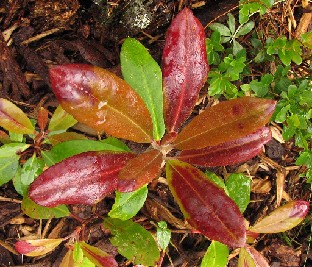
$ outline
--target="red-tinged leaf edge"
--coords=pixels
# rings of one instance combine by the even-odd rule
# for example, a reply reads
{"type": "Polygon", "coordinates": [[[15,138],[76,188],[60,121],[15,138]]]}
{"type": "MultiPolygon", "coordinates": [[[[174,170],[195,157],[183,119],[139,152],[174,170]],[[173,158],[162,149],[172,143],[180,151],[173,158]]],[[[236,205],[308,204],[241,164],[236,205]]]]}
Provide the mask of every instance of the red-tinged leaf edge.
{"type": "Polygon", "coordinates": [[[244,162],[256,156],[262,151],[263,145],[270,141],[272,137],[270,129],[267,127],[262,127],[262,128],[251,134],[244,137],[215,146],[212,146],[201,149],[195,150],[186,150],[182,151],[180,155],[175,158],[195,165],[207,167],[232,165],[239,163],[244,162]]]}
{"type": "Polygon", "coordinates": [[[40,205],[50,207],[54,207],[61,204],[80,204],[91,205],[96,203],[103,198],[117,189],[117,179],[119,171],[124,167],[127,161],[136,155],[126,152],[102,152],[85,152],[66,159],[61,162],[54,165],[43,172],[31,185],[29,191],[29,197],[35,202],[40,205]]]}
{"type": "Polygon", "coordinates": [[[300,200],[295,201],[290,201],[284,205],[279,207],[263,218],[248,230],[257,233],[277,233],[286,231],[291,229],[296,226],[303,221],[307,214],[309,210],[310,203],[306,201],[300,200]]]}
{"type": "Polygon", "coordinates": [[[57,238],[59,239],[47,239],[27,240],[20,240],[15,243],[15,250],[21,254],[31,257],[41,256],[46,254],[54,250],[63,240],[62,238],[57,238]]]}
{"type": "Polygon", "coordinates": [[[207,59],[204,28],[189,8],[184,8],[172,21],[167,31],[164,49],[162,59],[163,85],[164,95],[164,110],[166,127],[168,132],[176,132],[183,122],[188,118],[192,111],[197,99],[199,91],[202,87],[207,79],[209,68],[207,59]]]}
{"type": "Polygon", "coordinates": [[[129,140],[140,143],[151,143],[153,134],[153,127],[150,114],[141,97],[123,80],[114,74],[104,69],[94,66],[83,64],[70,64],[52,67],[50,70],[50,82],[55,95],[60,103],[63,109],[69,113],[77,120],[82,123],[87,125],[96,131],[100,133],[104,132],[115,137],[129,140]]]}
{"type": "Polygon", "coordinates": [[[267,261],[265,257],[258,251],[253,247],[247,245],[244,247],[254,261],[255,265],[258,267],[270,267],[270,266],[267,261]]]}
{"type": "Polygon", "coordinates": [[[239,98],[233,99],[221,102],[215,106],[209,107],[197,116],[178,134],[176,139],[173,143],[174,147],[180,150],[184,150],[201,149],[210,146],[215,146],[241,138],[254,132],[265,125],[270,119],[274,111],[277,101],[246,96],[239,98]]]}
{"type": "Polygon", "coordinates": [[[83,251],[84,255],[92,262],[97,266],[106,267],[118,267],[118,263],[116,261],[112,256],[96,247],[91,246],[87,244],[84,242],[79,242],[80,246],[83,251]]]}
{"type": "Polygon", "coordinates": [[[187,163],[175,160],[168,160],[166,167],[166,174],[169,187],[186,219],[194,228],[209,238],[220,242],[232,247],[244,247],[246,238],[246,231],[244,225],[244,219],[234,201],[225,194],[224,190],[206,178],[204,173],[187,163]]]}
{"type": "Polygon", "coordinates": [[[157,150],[150,150],[128,161],[126,165],[120,172],[118,178],[118,191],[123,192],[131,192],[136,190],[140,188],[154,179],[158,176],[162,167],[163,157],[161,152],[157,150]]]}

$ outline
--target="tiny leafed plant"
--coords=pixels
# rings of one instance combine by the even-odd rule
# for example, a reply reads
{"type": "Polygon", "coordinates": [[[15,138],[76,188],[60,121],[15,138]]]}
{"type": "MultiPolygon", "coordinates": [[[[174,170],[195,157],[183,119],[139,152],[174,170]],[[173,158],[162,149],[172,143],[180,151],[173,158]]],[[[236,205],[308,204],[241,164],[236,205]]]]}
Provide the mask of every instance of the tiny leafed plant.
{"type": "MultiPolygon", "coordinates": [[[[60,161],[48,168],[30,185],[28,195],[31,200],[42,206],[49,207],[71,204],[95,204],[116,190],[116,203],[126,201],[135,193],[142,201],[134,214],[129,214],[118,217],[118,207],[113,207],[104,223],[104,227],[110,230],[114,236],[111,240],[114,245],[118,246],[120,253],[137,264],[154,265],[159,257],[159,253],[153,253],[154,241],[142,227],[128,220],[143,206],[147,193],[146,185],[153,180],[158,178],[163,168],[165,168],[168,185],[187,221],[193,228],[209,238],[234,248],[241,248],[240,266],[269,266],[259,253],[246,244],[246,230],[242,211],[223,189],[193,165],[205,167],[230,165],[246,161],[261,152],[263,145],[271,139],[270,131],[265,125],[270,120],[275,108],[276,101],[251,97],[244,97],[222,102],[216,105],[209,107],[186,123],[195,105],[200,90],[206,81],[209,69],[207,59],[204,29],[189,9],[185,8],[173,20],[167,32],[162,61],[162,70],[138,41],[128,38],[124,41],[121,52],[121,64],[124,81],[109,71],[94,66],[75,64],[52,67],[50,71],[50,79],[53,90],[63,109],[72,115],[76,120],[89,126],[99,133],[131,141],[150,145],[141,155],[123,149],[84,152],[60,161]],[[140,242],[150,250],[150,255],[140,258],[135,250],[127,248],[126,242],[133,244],[140,242]],[[131,237],[124,235],[126,230],[132,232],[131,237]]],[[[269,218],[253,226],[248,232],[248,236],[255,236],[259,233],[267,233],[272,225],[276,225],[275,232],[288,230],[302,221],[308,210],[308,203],[304,201],[293,201],[269,218]]],[[[61,266],[72,266],[72,262],[90,261],[99,266],[118,266],[113,257],[81,241],[76,233],[61,266]]],[[[53,240],[43,239],[38,244],[34,241],[19,241],[16,246],[19,252],[28,255],[48,246],[46,251],[50,251],[64,239],[53,240]]]]}

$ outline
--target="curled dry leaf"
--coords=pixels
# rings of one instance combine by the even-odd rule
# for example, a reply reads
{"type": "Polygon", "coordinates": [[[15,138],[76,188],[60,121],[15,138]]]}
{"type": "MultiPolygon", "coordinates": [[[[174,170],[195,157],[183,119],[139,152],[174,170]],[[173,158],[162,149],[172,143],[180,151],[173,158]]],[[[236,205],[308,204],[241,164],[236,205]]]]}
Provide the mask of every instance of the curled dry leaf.
{"type": "Polygon", "coordinates": [[[79,64],[73,64],[54,67],[50,71],[50,79],[53,90],[63,109],[74,116],[74,118],[101,133],[102,132],[118,137],[141,143],[147,143],[151,142],[153,134],[153,129],[151,117],[148,110],[140,96],[124,81],[111,72],[94,66],[79,64]]]}
{"type": "Polygon", "coordinates": [[[180,160],[193,164],[201,166],[224,166],[238,163],[243,162],[255,156],[260,153],[262,149],[264,144],[271,140],[271,134],[269,128],[263,126],[262,128],[253,133],[241,138],[232,141],[226,142],[216,146],[212,146],[201,149],[195,150],[184,150],[177,158],[180,160]]]}
{"type": "Polygon", "coordinates": [[[196,102],[199,91],[204,84],[207,78],[209,67],[207,60],[204,28],[189,8],[185,8],[174,18],[167,32],[164,50],[163,51],[162,64],[163,80],[164,102],[165,123],[168,132],[176,132],[178,129],[191,113],[196,102]]]}
{"type": "Polygon", "coordinates": [[[61,162],[54,165],[42,173],[31,185],[29,191],[29,197],[38,204],[43,206],[52,207],[62,204],[83,204],[90,205],[94,204],[117,189],[117,179],[119,171],[123,168],[128,160],[134,157],[133,153],[103,152],[86,152],[66,159],[61,162]]]}
{"type": "Polygon", "coordinates": [[[309,208],[309,202],[301,200],[296,201],[291,201],[275,210],[270,214],[262,219],[249,229],[249,231],[257,233],[274,233],[283,232],[288,230],[298,225],[304,219],[308,212],[309,208]]]}

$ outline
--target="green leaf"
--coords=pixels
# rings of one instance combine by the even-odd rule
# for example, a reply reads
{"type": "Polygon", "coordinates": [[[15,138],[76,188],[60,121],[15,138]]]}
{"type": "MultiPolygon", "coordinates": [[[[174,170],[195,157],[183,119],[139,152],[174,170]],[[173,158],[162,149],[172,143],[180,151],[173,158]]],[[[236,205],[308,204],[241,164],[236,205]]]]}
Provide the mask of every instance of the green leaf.
{"type": "Polygon", "coordinates": [[[312,151],[305,151],[301,153],[299,157],[298,157],[296,161],[296,165],[303,165],[312,166],[312,151]]]}
{"type": "Polygon", "coordinates": [[[0,147],[0,186],[8,182],[13,178],[15,174],[18,169],[20,156],[16,154],[18,153],[16,152],[22,152],[27,149],[30,145],[26,144],[16,143],[10,143],[12,144],[7,144],[0,147]]]}
{"type": "Polygon", "coordinates": [[[34,127],[33,125],[25,113],[13,103],[3,98],[0,98],[0,126],[7,130],[11,132],[22,134],[30,134],[34,133],[34,127]]]}
{"type": "Polygon", "coordinates": [[[242,50],[243,50],[243,48],[241,44],[240,44],[235,40],[233,40],[233,54],[236,55],[242,50]]]}
{"type": "Polygon", "coordinates": [[[167,246],[168,247],[171,237],[171,231],[167,228],[167,224],[165,221],[161,221],[156,225],[158,225],[156,234],[157,240],[157,242],[159,246],[162,250],[166,250],[167,246]]]}
{"type": "Polygon", "coordinates": [[[42,173],[44,166],[44,161],[41,159],[37,158],[35,154],[33,156],[26,161],[21,170],[20,176],[20,180],[23,185],[24,188],[28,188],[29,185],[42,173]]]}
{"type": "Polygon", "coordinates": [[[122,74],[124,78],[130,85],[143,99],[151,115],[153,123],[153,136],[155,140],[160,140],[165,131],[165,128],[163,112],[163,103],[162,80],[162,73],[160,68],[156,61],[152,57],[144,46],[138,41],[132,38],[127,38],[124,42],[122,46],[120,55],[122,74]]]}
{"type": "Polygon", "coordinates": [[[220,23],[214,23],[209,26],[212,30],[217,31],[222,35],[225,36],[231,36],[231,32],[229,28],[226,26],[220,23]]]}
{"type": "Polygon", "coordinates": [[[147,186],[144,186],[136,191],[124,193],[120,192],[117,191],[114,206],[113,204],[111,211],[107,214],[112,218],[117,218],[123,220],[127,220],[131,218],[136,215],[139,210],[141,209],[145,202],[147,195],[148,191],[147,186]]]}
{"type": "Polygon", "coordinates": [[[235,17],[230,13],[228,13],[228,22],[229,28],[231,33],[234,34],[235,32],[235,17]]]}
{"type": "Polygon", "coordinates": [[[77,120],[74,119],[73,116],[66,112],[61,106],[62,105],[58,105],[58,106],[54,112],[50,120],[49,125],[48,127],[49,131],[60,131],[64,130],[65,131],[77,123],[77,120]]]}
{"type": "Polygon", "coordinates": [[[200,267],[224,267],[227,265],[229,254],[229,250],[227,246],[217,241],[212,241],[203,259],[202,260],[200,267]]]}
{"type": "Polygon", "coordinates": [[[143,227],[138,224],[131,221],[123,221],[118,219],[110,218],[106,218],[104,221],[104,227],[110,230],[113,236],[110,240],[113,245],[118,247],[118,252],[129,260],[133,260],[135,264],[140,264],[150,266],[154,266],[160,255],[157,244],[149,231],[145,230],[143,227]]]}
{"type": "Polygon", "coordinates": [[[57,144],[50,151],[46,152],[44,151],[42,154],[44,160],[47,165],[50,166],[62,161],[64,159],[83,152],[92,151],[104,151],[102,150],[111,151],[128,151],[128,148],[122,142],[117,139],[113,138],[109,138],[101,141],[87,140],[72,140],[57,144]]]}
{"type": "Polygon", "coordinates": [[[225,183],[230,196],[235,202],[239,208],[242,213],[244,212],[248,205],[250,201],[251,182],[250,178],[249,178],[242,174],[236,173],[232,173],[228,178],[225,183]]]}
{"type": "Polygon", "coordinates": [[[13,142],[19,142],[19,143],[23,142],[24,135],[19,133],[9,132],[10,140],[13,142]]]}
{"type": "Polygon", "coordinates": [[[214,173],[207,170],[206,172],[205,170],[205,173],[208,179],[213,182],[224,190],[227,195],[229,195],[228,191],[224,182],[222,178],[221,178],[217,175],[214,173]]]}
{"type": "Polygon", "coordinates": [[[279,123],[283,123],[286,119],[289,111],[290,109],[290,104],[287,105],[281,108],[279,112],[277,113],[275,118],[275,122],[279,123]]]}
{"type": "Polygon", "coordinates": [[[241,27],[240,28],[236,34],[236,37],[242,36],[247,34],[253,29],[255,24],[254,21],[250,21],[248,22],[241,27]]]}
{"type": "Polygon", "coordinates": [[[28,194],[25,194],[22,202],[21,207],[24,213],[28,216],[32,218],[39,219],[61,218],[64,217],[69,216],[70,213],[68,209],[65,205],[60,205],[53,208],[44,207],[37,204],[31,200],[28,196],[28,194]]]}

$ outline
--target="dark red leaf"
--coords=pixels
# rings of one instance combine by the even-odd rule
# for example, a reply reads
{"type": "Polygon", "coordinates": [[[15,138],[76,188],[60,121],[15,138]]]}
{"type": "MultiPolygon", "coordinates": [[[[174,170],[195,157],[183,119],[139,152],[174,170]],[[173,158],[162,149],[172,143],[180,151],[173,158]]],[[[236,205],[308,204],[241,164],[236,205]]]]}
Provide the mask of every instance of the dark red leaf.
{"type": "Polygon", "coordinates": [[[264,127],[251,134],[233,141],[226,142],[217,146],[211,146],[206,148],[195,150],[184,150],[177,158],[180,160],[196,165],[208,167],[217,166],[224,166],[238,163],[243,162],[255,156],[261,152],[264,144],[271,140],[271,133],[269,128],[264,127]]]}
{"type": "Polygon", "coordinates": [[[165,122],[168,132],[176,132],[177,130],[190,114],[196,102],[199,91],[204,84],[207,78],[209,67],[207,60],[204,28],[189,8],[185,8],[174,18],[167,32],[162,61],[163,82],[164,94],[164,104],[165,122]]]}
{"type": "Polygon", "coordinates": [[[131,153],[105,152],[85,152],[66,159],[59,163],[51,167],[41,174],[31,185],[29,191],[29,197],[38,204],[44,206],[53,207],[62,204],[83,204],[90,205],[97,202],[110,193],[117,189],[117,179],[119,172],[124,166],[128,160],[136,156],[131,153]]]}
{"type": "Polygon", "coordinates": [[[197,116],[178,134],[176,139],[173,143],[176,148],[182,150],[200,149],[210,146],[214,146],[241,138],[256,131],[267,123],[270,119],[275,109],[276,101],[251,97],[244,97],[240,98],[224,101],[214,106],[208,108],[197,116]]]}
{"type": "Polygon", "coordinates": [[[152,141],[153,131],[153,127],[150,114],[142,99],[125,81],[108,71],[95,66],[79,64],[72,64],[70,65],[58,66],[51,69],[50,74],[51,85],[56,96],[64,110],[71,114],[77,120],[85,124],[99,132],[103,132],[118,137],[141,143],[148,143],[152,141]]]}
{"type": "Polygon", "coordinates": [[[232,247],[241,247],[245,245],[246,233],[244,225],[244,219],[241,214],[239,209],[232,199],[225,194],[224,190],[212,182],[198,169],[187,163],[175,160],[168,160],[166,167],[166,174],[169,186],[185,217],[190,224],[196,229],[211,239],[221,242],[232,247]]]}
{"type": "Polygon", "coordinates": [[[126,165],[119,174],[118,185],[118,191],[123,192],[127,192],[134,191],[138,189],[151,181],[159,175],[162,165],[163,160],[162,153],[157,150],[151,150],[140,155],[135,158],[128,161],[126,165]]]}

